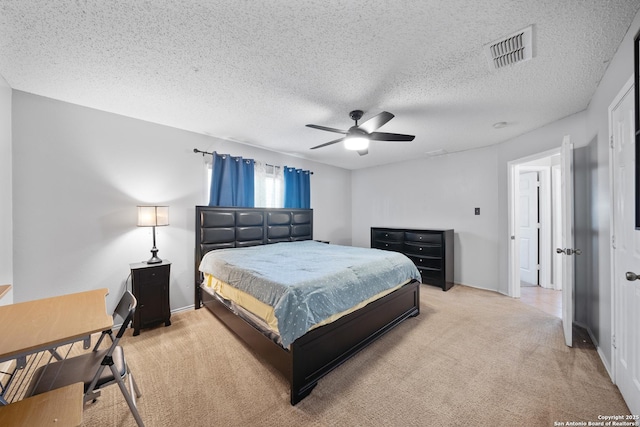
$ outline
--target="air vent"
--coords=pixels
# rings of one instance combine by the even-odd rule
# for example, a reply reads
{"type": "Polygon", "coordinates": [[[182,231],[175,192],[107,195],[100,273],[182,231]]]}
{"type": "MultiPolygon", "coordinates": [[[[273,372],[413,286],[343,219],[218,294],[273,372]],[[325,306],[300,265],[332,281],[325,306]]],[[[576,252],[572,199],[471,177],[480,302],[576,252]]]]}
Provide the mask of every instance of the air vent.
{"type": "Polygon", "coordinates": [[[491,70],[497,69],[520,62],[526,61],[532,58],[532,53],[533,49],[532,42],[532,25],[522,30],[514,33],[506,37],[488,44],[484,46],[489,62],[491,70]]]}

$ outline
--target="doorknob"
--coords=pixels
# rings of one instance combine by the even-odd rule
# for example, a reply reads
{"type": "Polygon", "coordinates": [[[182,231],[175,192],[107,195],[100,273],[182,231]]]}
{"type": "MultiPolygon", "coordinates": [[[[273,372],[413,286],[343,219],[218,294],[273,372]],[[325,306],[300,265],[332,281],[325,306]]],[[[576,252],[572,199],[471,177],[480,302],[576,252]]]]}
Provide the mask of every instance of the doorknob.
{"type": "Polygon", "coordinates": [[[640,276],[632,272],[626,272],[626,278],[628,281],[632,281],[639,280],[640,278],[640,276]]]}
{"type": "Polygon", "coordinates": [[[563,249],[559,248],[557,248],[556,251],[559,254],[564,253],[567,255],[573,255],[573,254],[577,255],[581,255],[582,253],[581,249],[576,249],[574,250],[570,248],[563,249]]]}

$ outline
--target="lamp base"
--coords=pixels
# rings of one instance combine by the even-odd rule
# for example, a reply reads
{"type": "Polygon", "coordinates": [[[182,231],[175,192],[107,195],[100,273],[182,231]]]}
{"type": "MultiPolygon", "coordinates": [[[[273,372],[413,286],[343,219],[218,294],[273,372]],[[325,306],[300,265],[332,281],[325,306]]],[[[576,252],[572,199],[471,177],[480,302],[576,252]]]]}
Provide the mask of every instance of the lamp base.
{"type": "Polygon", "coordinates": [[[155,246],[151,249],[152,257],[147,261],[145,262],[148,264],[157,264],[162,262],[162,258],[161,260],[157,255],[158,249],[155,248],[155,246]]]}

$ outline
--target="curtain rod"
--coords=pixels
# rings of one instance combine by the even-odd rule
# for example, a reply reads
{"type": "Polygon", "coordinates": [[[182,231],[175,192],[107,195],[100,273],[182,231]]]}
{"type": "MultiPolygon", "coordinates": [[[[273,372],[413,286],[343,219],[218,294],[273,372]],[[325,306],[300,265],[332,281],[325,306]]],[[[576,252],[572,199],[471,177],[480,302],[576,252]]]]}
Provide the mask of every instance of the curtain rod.
{"type": "MultiPolygon", "coordinates": [[[[195,153],[201,153],[203,156],[203,158],[205,154],[213,155],[213,152],[210,152],[202,151],[196,148],[194,148],[193,151],[195,153]]],[[[281,168],[281,166],[276,165],[272,165],[264,163],[268,166],[271,166],[275,168],[281,168]]],[[[308,172],[311,174],[313,174],[312,170],[308,172]]],[[[286,165],[285,167],[287,167],[286,165]]]]}
{"type": "MultiPolygon", "coordinates": [[[[204,157],[205,154],[213,155],[213,153],[212,152],[208,152],[199,150],[196,148],[194,148],[193,151],[195,153],[202,153],[203,157],[204,157]]],[[[280,168],[280,166],[274,165],[266,164],[267,166],[271,166],[276,168],[280,168]]]]}
{"type": "Polygon", "coordinates": [[[194,148],[193,151],[195,153],[202,153],[202,154],[204,158],[204,154],[214,155],[213,154],[212,152],[208,152],[199,150],[196,148],[194,148]]]}

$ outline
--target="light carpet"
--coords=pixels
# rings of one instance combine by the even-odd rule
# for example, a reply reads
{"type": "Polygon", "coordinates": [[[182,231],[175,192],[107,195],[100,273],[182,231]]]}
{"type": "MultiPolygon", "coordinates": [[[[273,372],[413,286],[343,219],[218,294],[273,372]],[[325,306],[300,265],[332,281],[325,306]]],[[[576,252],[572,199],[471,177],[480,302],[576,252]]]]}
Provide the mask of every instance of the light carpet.
{"type": "MultiPolygon", "coordinates": [[[[209,426],[553,426],[554,422],[597,421],[599,415],[618,415],[630,413],[616,386],[612,383],[593,346],[583,334],[579,334],[572,348],[565,347],[560,319],[501,294],[457,285],[447,292],[424,284],[421,288],[421,315],[407,320],[321,380],[310,396],[295,406],[290,406],[288,385],[279,373],[258,358],[206,309],[185,311],[172,315],[172,326],[144,330],[135,338],[130,329],[121,342],[132,371],[143,394],[138,403],[139,412],[148,427],[209,426]]],[[[87,406],[84,415],[85,426],[135,426],[134,421],[117,386],[110,386],[96,403],[87,406]]]]}

